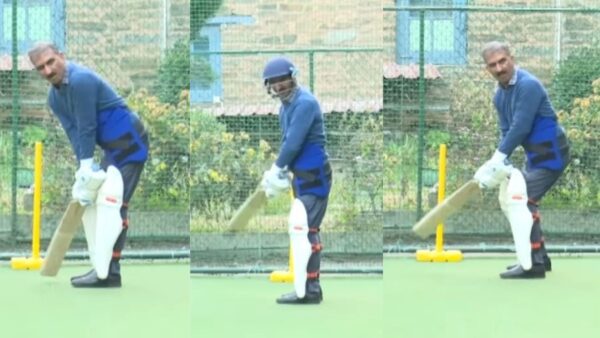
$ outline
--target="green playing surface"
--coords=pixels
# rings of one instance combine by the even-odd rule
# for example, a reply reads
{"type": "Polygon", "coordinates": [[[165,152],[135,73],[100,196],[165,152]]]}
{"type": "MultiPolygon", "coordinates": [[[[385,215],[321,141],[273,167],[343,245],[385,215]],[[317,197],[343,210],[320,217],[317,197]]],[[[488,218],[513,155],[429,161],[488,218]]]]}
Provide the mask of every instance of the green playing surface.
{"type": "Polygon", "coordinates": [[[382,337],[382,287],[383,281],[381,277],[322,277],[321,282],[324,294],[324,301],[319,305],[280,305],[275,303],[275,299],[280,295],[294,290],[291,284],[274,284],[269,282],[266,276],[254,277],[192,277],[191,292],[192,308],[191,312],[192,324],[192,331],[203,337],[260,338],[315,338],[328,337],[353,338],[382,337]]]}
{"type": "Polygon", "coordinates": [[[159,264],[128,265],[122,266],[123,287],[112,289],[76,289],[70,286],[69,277],[87,272],[89,266],[64,266],[57,277],[41,277],[38,271],[15,271],[4,265],[0,266],[0,302],[1,306],[0,329],[0,338],[51,338],[55,337],[66,338],[170,338],[189,337],[190,328],[189,315],[189,264],[159,264]]]}
{"type": "Polygon", "coordinates": [[[553,270],[542,280],[501,280],[497,274],[514,261],[510,258],[479,259],[467,257],[462,263],[418,263],[412,258],[384,258],[384,337],[418,338],[424,337],[465,338],[555,338],[574,337],[583,338],[600,336],[600,261],[599,257],[577,258],[553,258],[553,270]]]}
{"type": "Polygon", "coordinates": [[[0,267],[2,310],[0,336],[4,338],[36,337],[113,338],[188,337],[192,336],[261,338],[330,337],[398,337],[407,338],[432,337],[459,338],[597,337],[600,330],[600,258],[553,258],[553,269],[544,280],[501,280],[497,274],[512,262],[512,258],[474,258],[468,257],[461,263],[416,263],[413,258],[384,258],[384,277],[322,277],[325,301],[321,305],[289,306],[275,304],[275,297],[292,290],[291,284],[270,284],[265,276],[189,277],[188,264],[148,264],[123,266],[124,287],[119,289],[73,289],[69,283],[69,276],[87,272],[88,266],[67,266],[54,278],[43,278],[35,271],[13,271],[5,265],[0,267]]]}

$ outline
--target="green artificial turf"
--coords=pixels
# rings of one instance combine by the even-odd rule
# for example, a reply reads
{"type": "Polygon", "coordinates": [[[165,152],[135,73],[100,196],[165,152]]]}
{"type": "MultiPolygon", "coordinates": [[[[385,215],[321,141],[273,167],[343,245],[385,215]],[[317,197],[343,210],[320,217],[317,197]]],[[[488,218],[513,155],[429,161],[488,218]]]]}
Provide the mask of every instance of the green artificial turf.
{"type": "Polygon", "coordinates": [[[324,301],[318,305],[281,305],[275,303],[275,299],[282,294],[293,290],[292,284],[274,284],[269,282],[266,276],[255,277],[192,277],[191,291],[193,307],[191,311],[192,331],[203,337],[255,338],[319,338],[323,337],[360,338],[381,337],[382,323],[382,287],[383,281],[381,277],[323,277],[321,283],[324,294],[324,301]]]}
{"type": "Polygon", "coordinates": [[[160,265],[156,264],[132,265],[122,265],[123,287],[111,289],[76,289],[70,286],[69,277],[87,272],[89,266],[64,266],[57,277],[41,277],[38,271],[13,271],[7,265],[0,266],[0,337],[5,338],[128,338],[144,338],[189,337],[190,328],[189,315],[189,264],[160,265]]]}
{"type": "Polygon", "coordinates": [[[598,337],[600,333],[600,258],[595,257],[581,258],[553,258],[553,272],[548,273],[544,280],[502,280],[498,275],[507,265],[514,262],[512,258],[480,259],[467,257],[462,263],[419,263],[413,258],[384,258],[384,337],[418,338],[424,337],[465,338],[530,338],[598,337]]]}

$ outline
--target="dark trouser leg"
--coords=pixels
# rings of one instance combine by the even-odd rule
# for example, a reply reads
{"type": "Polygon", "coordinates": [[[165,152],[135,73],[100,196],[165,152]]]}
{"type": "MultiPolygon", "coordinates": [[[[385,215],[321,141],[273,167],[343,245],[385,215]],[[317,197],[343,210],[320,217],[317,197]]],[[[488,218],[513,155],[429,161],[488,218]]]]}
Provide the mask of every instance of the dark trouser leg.
{"type": "Polygon", "coordinates": [[[113,248],[113,252],[109,270],[110,274],[116,275],[120,275],[120,267],[119,260],[120,262],[121,253],[124,247],[126,241],[129,222],[128,217],[128,204],[124,203],[120,211],[122,220],[123,220],[122,226],[122,230],[117,239],[113,248]]]}
{"type": "Polygon", "coordinates": [[[307,265],[307,278],[306,289],[307,293],[321,293],[320,280],[319,282],[320,272],[321,253],[322,247],[320,236],[320,226],[327,210],[328,198],[320,198],[313,195],[304,195],[298,197],[304,205],[307,213],[307,217],[309,228],[308,238],[312,248],[312,252],[307,265]]]}
{"type": "Polygon", "coordinates": [[[543,236],[541,226],[541,220],[540,215],[538,209],[537,203],[530,198],[528,202],[528,207],[532,215],[533,220],[533,224],[530,237],[531,245],[532,249],[531,253],[532,257],[532,264],[543,264],[544,260],[544,256],[547,256],[543,242],[543,236]]]}
{"type": "Polygon", "coordinates": [[[533,221],[534,221],[531,233],[530,239],[532,247],[532,264],[544,264],[544,258],[547,254],[545,249],[544,240],[541,224],[541,218],[539,210],[539,203],[544,195],[548,192],[562,174],[562,171],[554,171],[543,169],[536,169],[524,172],[525,179],[527,184],[527,191],[529,199],[528,203],[528,207],[532,215],[533,221]]]}
{"type": "Polygon", "coordinates": [[[307,293],[320,293],[321,291],[319,280],[320,272],[320,268],[321,252],[322,246],[319,233],[319,228],[309,228],[309,232],[308,237],[311,244],[312,249],[312,253],[309,259],[307,267],[307,293]]]}
{"type": "Polygon", "coordinates": [[[109,272],[112,275],[120,275],[120,266],[119,262],[126,240],[129,223],[128,216],[128,208],[129,202],[137,186],[144,167],[144,163],[130,163],[119,169],[122,176],[124,186],[123,197],[123,204],[120,210],[123,228],[113,247],[113,253],[110,265],[109,272]]]}

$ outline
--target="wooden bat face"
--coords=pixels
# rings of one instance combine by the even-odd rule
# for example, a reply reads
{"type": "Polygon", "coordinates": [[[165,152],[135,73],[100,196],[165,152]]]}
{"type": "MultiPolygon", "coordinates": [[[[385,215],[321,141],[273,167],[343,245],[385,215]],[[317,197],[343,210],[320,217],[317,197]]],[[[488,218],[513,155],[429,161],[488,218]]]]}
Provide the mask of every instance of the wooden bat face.
{"type": "Polygon", "coordinates": [[[462,186],[451,195],[427,213],[418,223],[414,225],[412,229],[416,234],[422,238],[425,238],[434,233],[438,224],[442,222],[453,213],[458,210],[474,195],[480,191],[479,184],[476,180],[471,180],[462,186]]]}
{"type": "Polygon", "coordinates": [[[41,275],[46,276],[56,276],[62,264],[63,259],[78,228],[82,223],[82,217],[85,209],[78,201],[71,201],[66,210],[59,225],[56,229],[50,243],[40,271],[41,275]]]}
{"type": "Polygon", "coordinates": [[[260,185],[259,185],[255,191],[238,209],[228,224],[227,229],[232,232],[236,232],[245,229],[247,225],[254,215],[266,204],[268,199],[264,191],[260,185]]]}

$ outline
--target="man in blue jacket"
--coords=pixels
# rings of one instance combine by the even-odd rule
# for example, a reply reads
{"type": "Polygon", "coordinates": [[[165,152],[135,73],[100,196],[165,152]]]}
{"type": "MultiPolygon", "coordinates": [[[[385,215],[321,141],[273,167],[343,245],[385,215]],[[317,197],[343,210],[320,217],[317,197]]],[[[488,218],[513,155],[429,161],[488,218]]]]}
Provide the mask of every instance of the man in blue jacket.
{"type": "Polygon", "coordinates": [[[568,142],[564,131],[551,104],[545,88],[534,75],[516,66],[508,44],[494,41],[487,44],[481,52],[487,71],[499,82],[493,100],[498,116],[501,139],[497,149],[490,160],[480,167],[475,176],[483,188],[500,187],[499,197],[500,205],[510,224],[518,260],[518,264],[509,267],[500,277],[506,279],[535,278],[545,278],[545,271],[551,271],[551,262],[546,252],[541,227],[541,220],[538,208],[540,201],[563,173],[570,159],[568,142]],[[520,144],[525,150],[527,161],[524,171],[513,169],[507,160],[520,144]]]}
{"type": "Polygon", "coordinates": [[[74,277],[70,280],[74,287],[121,287],[121,278],[119,259],[125,242],[128,225],[127,209],[129,201],[137,185],[146,160],[148,156],[148,136],[137,115],[129,110],[123,98],[116,93],[106,81],[93,71],[81,65],[68,61],[65,56],[53,43],[38,43],[29,52],[29,58],[39,74],[51,84],[48,96],[49,107],[60,122],[70,142],[79,164],[73,188],[73,197],[86,207],[83,219],[85,233],[93,269],[84,275],[74,277]],[[103,149],[104,155],[100,165],[107,172],[98,183],[97,169],[93,160],[96,144],[103,149]]]}
{"type": "Polygon", "coordinates": [[[278,304],[317,304],[322,301],[323,296],[319,280],[321,242],[319,234],[321,224],[325,214],[332,182],[332,173],[325,147],[326,141],[323,117],[318,101],[309,91],[298,86],[296,78],[297,69],[289,59],[282,57],[272,58],[266,65],[263,74],[263,81],[269,95],[281,101],[279,116],[281,131],[281,147],[277,158],[271,169],[265,172],[263,178],[263,186],[268,196],[275,195],[287,186],[287,170],[293,173],[292,185],[295,197],[293,201],[289,217],[288,226],[294,266],[294,291],[277,299],[278,304]]]}

